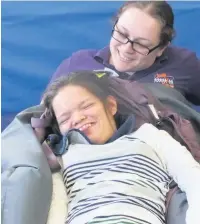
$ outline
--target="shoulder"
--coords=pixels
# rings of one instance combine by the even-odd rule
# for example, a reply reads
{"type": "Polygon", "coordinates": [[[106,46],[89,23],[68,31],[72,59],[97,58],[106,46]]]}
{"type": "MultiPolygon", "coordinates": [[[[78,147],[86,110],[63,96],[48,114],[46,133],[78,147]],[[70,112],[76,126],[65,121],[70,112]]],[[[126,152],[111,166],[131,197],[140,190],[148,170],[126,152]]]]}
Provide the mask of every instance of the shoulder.
{"type": "Polygon", "coordinates": [[[101,57],[104,61],[107,57],[109,52],[108,47],[105,47],[105,48],[98,50],[100,49],[82,49],[73,53],[72,54],[71,56],[65,59],[61,62],[61,67],[62,65],[66,67],[66,65],[72,69],[69,70],[75,71],[73,70],[87,69],[99,69],[99,66],[102,67],[98,64],[102,64],[96,59],[99,57],[101,57]]]}
{"type": "Polygon", "coordinates": [[[97,62],[99,58],[103,60],[101,61],[107,61],[109,57],[110,53],[110,51],[109,46],[107,46],[101,49],[83,49],[78,51],[74,53],[73,53],[71,57],[74,58],[80,58],[78,59],[85,57],[83,58],[91,59],[96,61],[97,59],[97,62]]]}
{"type": "Polygon", "coordinates": [[[168,74],[167,78],[169,78],[176,89],[180,91],[187,99],[193,103],[197,104],[198,103],[199,105],[200,88],[199,90],[200,82],[199,76],[200,72],[200,60],[197,56],[196,53],[187,49],[173,46],[169,46],[164,53],[162,57],[165,56],[166,61],[163,61],[162,66],[159,71],[159,74],[164,74],[164,75],[168,74]]]}
{"type": "Polygon", "coordinates": [[[199,60],[195,52],[188,50],[189,49],[173,46],[169,46],[166,50],[165,54],[166,54],[167,57],[169,62],[174,64],[175,65],[179,66],[181,63],[181,68],[185,68],[189,66],[190,67],[195,65],[198,66],[200,65],[200,58],[199,60]]]}
{"type": "Polygon", "coordinates": [[[69,57],[65,58],[61,63],[62,65],[67,64],[68,64],[73,60],[78,60],[82,59],[86,60],[87,57],[87,59],[90,58],[94,58],[94,57],[98,51],[99,50],[93,49],[83,49],[72,53],[69,57]]]}
{"type": "Polygon", "coordinates": [[[97,55],[99,51],[100,50],[92,49],[84,49],[71,53],[73,54],[69,57],[64,59],[57,68],[55,72],[52,77],[51,81],[60,76],[69,74],[71,72],[82,70],[88,70],[101,69],[102,65],[98,63],[95,59],[95,55],[97,55]]]}
{"type": "Polygon", "coordinates": [[[94,49],[83,49],[79,50],[73,53],[71,57],[80,57],[85,56],[83,57],[87,56],[91,57],[92,55],[94,57],[98,52],[100,50],[94,49]]]}

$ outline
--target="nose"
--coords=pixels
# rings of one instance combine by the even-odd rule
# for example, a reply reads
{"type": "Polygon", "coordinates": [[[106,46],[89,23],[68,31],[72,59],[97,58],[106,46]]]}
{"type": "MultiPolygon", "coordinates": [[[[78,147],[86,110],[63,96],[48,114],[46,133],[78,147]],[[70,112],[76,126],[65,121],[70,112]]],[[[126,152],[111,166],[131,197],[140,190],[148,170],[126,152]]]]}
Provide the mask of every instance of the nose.
{"type": "Polygon", "coordinates": [[[132,44],[133,43],[129,42],[125,44],[122,44],[120,48],[120,49],[129,54],[133,54],[135,52],[132,46],[132,44]]]}
{"type": "Polygon", "coordinates": [[[86,117],[82,114],[78,112],[74,112],[72,118],[72,127],[74,127],[84,120],[86,117]]]}

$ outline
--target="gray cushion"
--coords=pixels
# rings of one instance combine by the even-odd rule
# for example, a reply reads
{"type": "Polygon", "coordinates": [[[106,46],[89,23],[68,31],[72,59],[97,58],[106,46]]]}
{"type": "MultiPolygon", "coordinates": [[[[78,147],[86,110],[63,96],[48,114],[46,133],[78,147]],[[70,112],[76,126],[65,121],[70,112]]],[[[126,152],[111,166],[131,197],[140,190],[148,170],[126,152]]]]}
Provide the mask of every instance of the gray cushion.
{"type": "Polygon", "coordinates": [[[167,224],[186,224],[186,219],[185,221],[186,216],[187,208],[188,210],[188,205],[186,197],[186,194],[179,189],[179,190],[176,191],[172,197],[169,203],[169,205],[167,213],[167,224]]]}
{"type": "Polygon", "coordinates": [[[2,176],[1,180],[2,188],[2,207],[1,216],[2,224],[44,224],[46,223],[50,206],[52,193],[52,175],[46,158],[42,150],[41,145],[37,139],[30,125],[24,120],[17,117],[15,119],[2,134],[2,176]]]}

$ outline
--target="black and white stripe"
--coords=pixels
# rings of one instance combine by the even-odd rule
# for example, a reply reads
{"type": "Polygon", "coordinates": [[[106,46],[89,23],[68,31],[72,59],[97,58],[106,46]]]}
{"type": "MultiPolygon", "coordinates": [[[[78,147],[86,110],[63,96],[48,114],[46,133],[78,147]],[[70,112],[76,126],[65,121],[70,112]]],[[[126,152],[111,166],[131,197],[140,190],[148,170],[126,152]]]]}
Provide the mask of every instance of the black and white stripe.
{"type": "Polygon", "coordinates": [[[93,161],[89,161],[72,165],[72,166],[68,167],[63,171],[64,181],[65,185],[67,186],[68,194],[70,193],[70,190],[73,185],[79,178],[90,179],[97,175],[109,170],[111,172],[120,172],[124,173],[137,174],[152,181],[154,181],[154,180],[158,182],[164,181],[170,177],[157,165],[157,163],[150,159],[142,155],[140,155],[130,154],[125,156],[119,157],[115,157],[107,159],[102,159],[93,161]]]}
{"type": "MultiPolygon", "coordinates": [[[[167,172],[163,167],[160,160],[154,152],[152,148],[142,143],[146,148],[140,153],[135,153],[132,149],[125,151],[123,155],[120,151],[114,150],[108,156],[104,156],[99,152],[95,155],[84,158],[86,160],[73,160],[69,165],[64,160],[63,177],[69,199],[68,204],[68,215],[66,223],[75,224],[81,220],[88,220],[81,223],[88,223],[93,224],[98,223],[117,224],[115,223],[146,224],[151,224],[156,219],[156,223],[163,224],[165,223],[165,201],[168,184],[171,179],[167,172]],[[142,212],[142,214],[134,213],[134,211],[142,212]],[[149,213],[147,218],[144,213],[149,213]],[[120,208],[116,211],[115,207],[120,208]],[[149,216],[152,220],[148,220],[149,216]]],[[[129,139],[125,139],[129,144],[133,144],[134,138],[129,139]]],[[[103,151],[103,153],[107,155],[107,151],[103,151]]]]}

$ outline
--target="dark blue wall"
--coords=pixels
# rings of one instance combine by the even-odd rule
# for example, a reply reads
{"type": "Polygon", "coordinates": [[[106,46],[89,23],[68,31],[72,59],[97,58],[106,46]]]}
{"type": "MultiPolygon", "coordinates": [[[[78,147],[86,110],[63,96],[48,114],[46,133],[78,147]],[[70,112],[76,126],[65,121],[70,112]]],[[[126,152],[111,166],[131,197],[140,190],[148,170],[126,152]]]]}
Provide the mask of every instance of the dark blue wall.
{"type": "MultiPolygon", "coordinates": [[[[41,95],[47,84],[52,74],[63,59],[69,56],[72,52],[82,48],[100,48],[106,45],[110,39],[111,25],[111,18],[122,3],[122,2],[49,2],[46,1],[42,2],[37,1],[33,2],[8,2],[2,1],[2,129],[6,126],[16,113],[28,107],[39,103],[41,95]]],[[[186,47],[196,51],[200,58],[200,2],[170,2],[175,12],[177,35],[174,43],[180,46],[186,47]]]]}

